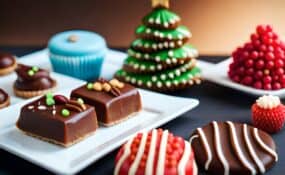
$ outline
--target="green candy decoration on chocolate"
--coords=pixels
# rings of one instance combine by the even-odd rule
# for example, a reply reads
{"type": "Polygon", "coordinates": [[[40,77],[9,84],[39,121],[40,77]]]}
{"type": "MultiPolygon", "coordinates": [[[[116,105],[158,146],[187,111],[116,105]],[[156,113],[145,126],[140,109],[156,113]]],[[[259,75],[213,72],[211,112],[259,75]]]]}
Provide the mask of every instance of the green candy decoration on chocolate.
{"type": "Polygon", "coordinates": [[[62,109],[61,114],[63,117],[68,117],[70,115],[70,111],[67,109],[62,109]]]}
{"type": "Polygon", "coordinates": [[[137,38],[132,42],[130,47],[128,50],[128,55],[121,70],[117,71],[115,75],[119,80],[127,82],[137,86],[151,89],[164,91],[171,90],[181,87],[186,87],[195,83],[200,84],[200,79],[201,71],[196,65],[196,59],[198,56],[198,52],[192,45],[188,44],[188,40],[191,38],[192,34],[186,26],[180,25],[181,20],[179,16],[170,10],[168,1],[162,1],[152,0],[153,10],[142,19],[142,24],[137,27],[135,31],[137,38]]]}
{"type": "Polygon", "coordinates": [[[53,94],[49,92],[46,94],[46,105],[49,106],[55,105],[55,101],[53,97],[53,94]]]}
{"type": "Polygon", "coordinates": [[[87,83],[86,87],[88,90],[92,90],[93,88],[93,83],[87,83]]]}
{"type": "Polygon", "coordinates": [[[30,76],[34,76],[37,71],[38,73],[39,69],[39,68],[35,66],[32,67],[32,68],[28,70],[27,74],[30,76]]]}

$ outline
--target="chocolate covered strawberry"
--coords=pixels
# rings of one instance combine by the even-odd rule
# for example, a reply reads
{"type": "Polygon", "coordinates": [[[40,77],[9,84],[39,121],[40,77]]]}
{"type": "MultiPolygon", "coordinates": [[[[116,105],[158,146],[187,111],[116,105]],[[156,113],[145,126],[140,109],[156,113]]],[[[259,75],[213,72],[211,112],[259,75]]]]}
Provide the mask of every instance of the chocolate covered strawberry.
{"type": "Polygon", "coordinates": [[[275,133],[279,131],[283,128],[285,121],[285,107],[280,101],[279,97],[276,96],[266,95],[257,99],[255,104],[252,105],[252,115],[253,125],[260,129],[261,129],[270,133],[275,133]]]}
{"type": "Polygon", "coordinates": [[[245,43],[243,47],[238,47],[232,54],[233,61],[229,67],[228,75],[230,79],[236,82],[244,85],[253,87],[257,89],[272,90],[277,90],[285,87],[285,44],[280,40],[278,35],[275,33],[270,25],[260,25],[256,27],[256,32],[252,34],[250,38],[250,42],[245,43]]]}

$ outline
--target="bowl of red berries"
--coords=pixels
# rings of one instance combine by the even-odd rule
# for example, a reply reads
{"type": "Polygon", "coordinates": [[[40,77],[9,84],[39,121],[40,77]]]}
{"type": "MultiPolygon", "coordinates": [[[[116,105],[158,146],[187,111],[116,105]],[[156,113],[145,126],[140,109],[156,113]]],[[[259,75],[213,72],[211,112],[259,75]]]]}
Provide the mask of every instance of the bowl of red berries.
{"type": "Polygon", "coordinates": [[[231,58],[220,63],[215,66],[203,76],[207,79],[222,85],[226,86],[248,93],[258,96],[266,94],[276,95],[280,97],[285,96],[285,44],[274,30],[271,25],[258,25],[255,32],[250,35],[250,41],[239,47],[233,51],[231,58]]]}

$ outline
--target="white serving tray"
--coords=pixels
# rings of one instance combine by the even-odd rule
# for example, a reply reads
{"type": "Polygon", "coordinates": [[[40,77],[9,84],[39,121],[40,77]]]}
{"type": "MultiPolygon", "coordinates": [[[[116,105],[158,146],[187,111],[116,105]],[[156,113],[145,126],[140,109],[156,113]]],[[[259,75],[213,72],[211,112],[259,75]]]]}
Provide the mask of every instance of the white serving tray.
{"type": "MultiPolygon", "coordinates": [[[[58,174],[75,174],[84,168],[102,157],[119,146],[137,132],[143,130],[149,130],[158,127],[163,124],[194,108],[198,105],[199,101],[194,99],[168,96],[157,93],[144,90],[140,90],[143,106],[143,110],[132,118],[122,123],[109,128],[103,127],[99,128],[94,135],[69,148],[63,148],[25,135],[16,128],[15,124],[18,118],[21,107],[34,99],[25,100],[14,96],[11,90],[12,85],[16,78],[15,73],[1,78],[0,79],[0,87],[6,90],[11,96],[13,105],[4,109],[0,110],[0,148],[18,156],[46,169],[58,174]]],[[[127,57],[125,53],[109,50],[107,57],[104,62],[101,77],[110,79],[116,71],[122,66],[124,58],[127,57]]],[[[69,95],[70,91],[85,83],[83,81],[59,74],[51,72],[51,76],[56,79],[59,83],[57,94],[69,95]]],[[[18,59],[20,63],[31,65],[36,65],[42,68],[51,69],[50,63],[49,63],[47,50],[42,50],[18,59]]],[[[207,66],[207,63],[203,64],[207,66]]]]}
{"type": "MultiPolygon", "coordinates": [[[[143,106],[143,110],[128,120],[112,127],[101,127],[91,136],[69,148],[65,148],[45,142],[35,138],[25,135],[14,126],[18,118],[20,109],[26,102],[19,103],[9,108],[2,110],[0,114],[1,118],[0,129],[0,148],[25,159],[37,165],[59,174],[72,174],[76,173],[108,153],[119,146],[137,132],[143,130],[149,130],[157,127],[175,118],[198,105],[198,100],[188,98],[174,97],[148,91],[144,90],[140,90],[143,106]]],[[[65,91],[59,94],[69,95],[69,91],[65,91]]]]}
{"type": "Polygon", "coordinates": [[[230,58],[217,64],[213,64],[208,67],[207,71],[204,71],[203,76],[205,79],[220,85],[234,89],[251,95],[254,96],[261,96],[267,94],[279,96],[280,98],[284,98],[285,96],[285,89],[277,90],[261,90],[257,89],[237,83],[229,79],[227,75],[228,68],[232,58],[230,58]]]}

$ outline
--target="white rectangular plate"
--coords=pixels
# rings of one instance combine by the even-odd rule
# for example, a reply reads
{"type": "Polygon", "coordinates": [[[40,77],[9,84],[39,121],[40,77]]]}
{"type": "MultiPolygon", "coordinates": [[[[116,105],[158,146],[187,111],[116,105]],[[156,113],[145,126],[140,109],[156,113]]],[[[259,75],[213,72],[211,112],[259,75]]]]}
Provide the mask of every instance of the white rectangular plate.
{"type": "Polygon", "coordinates": [[[231,61],[231,58],[228,59],[215,65],[211,65],[211,66],[207,71],[203,73],[203,77],[208,80],[210,81],[226,87],[227,87],[244,92],[245,93],[255,96],[261,96],[267,94],[275,95],[281,97],[281,98],[285,97],[285,89],[277,90],[263,90],[257,89],[237,83],[229,79],[227,75],[228,68],[231,61]]]}
{"type": "MultiPolygon", "coordinates": [[[[159,126],[175,118],[198,105],[198,100],[187,98],[174,97],[160,94],[144,90],[140,90],[143,106],[143,110],[128,120],[112,127],[101,127],[91,136],[69,148],[63,148],[59,146],[48,143],[32,137],[26,136],[15,127],[15,124],[18,118],[20,109],[27,102],[24,102],[17,104],[12,107],[2,110],[0,114],[1,118],[0,127],[0,148],[12,153],[29,161],[37,165],[47,169],[55,173],[64,174],[73,174],[81,170],[93,162],[97,160],[119,146],[135,133],[142,130],[149,130],[159,126]]],[[[69,95],[69,91],[65,91],[60,94],[69,95]]]]}

